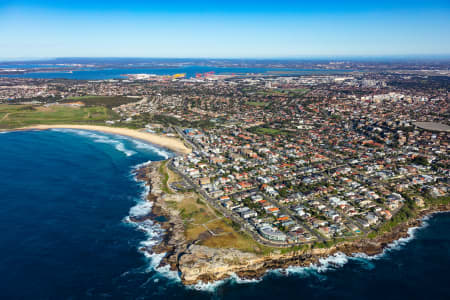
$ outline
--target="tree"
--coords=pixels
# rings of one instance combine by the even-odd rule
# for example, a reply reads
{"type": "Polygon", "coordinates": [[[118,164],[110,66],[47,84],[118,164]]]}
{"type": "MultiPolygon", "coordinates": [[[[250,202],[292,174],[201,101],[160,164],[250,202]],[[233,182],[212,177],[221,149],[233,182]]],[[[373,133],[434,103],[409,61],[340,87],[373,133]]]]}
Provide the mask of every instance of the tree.
{"type": "Polygon", "coordinates": [[[428,159],[426,157],[422,156],[416,156],[412,161],[413,163],[426,166],[429,165],[428,159]]]}

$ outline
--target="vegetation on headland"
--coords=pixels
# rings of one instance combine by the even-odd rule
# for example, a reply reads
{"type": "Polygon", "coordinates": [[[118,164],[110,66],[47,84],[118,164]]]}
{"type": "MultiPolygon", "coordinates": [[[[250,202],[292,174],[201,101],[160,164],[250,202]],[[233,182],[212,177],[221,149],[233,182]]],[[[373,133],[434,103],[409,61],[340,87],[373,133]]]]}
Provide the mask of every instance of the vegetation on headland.
{"type": "MultiPolygon", "coordinates": [[[[422,195],[425,201],[425,207],[418,207],[414,201],[414,197],[407,193],[404,193],[405,203],[403,207],[389,220],[385,222],[379,227],[367,234],[367,238],[374,239],[383,234],[390,232],[395,228],[409,221],[419,217],[419,212],[423,209],[431,209],[440,205],[450,205],[450,196],[432,197],[428,194],[422,195]]],[[[288,248],[281,249],[281,253],[301,252],[307,250],[315,248],[323,249],[332,247],[343,242],[354,242],[360,240],[364,236],[356,237],[350,238],[337,238],[324,241],[316,242],[312,244],[307,244],[295,246],[288,248]]]]}
{"type": "Polygon", "coordinates": [[[100,125],[104,125],[106,120],[109,120],[115,117],[115,113],[111,110],[105,107],[98,106],[84,107],[77,107],[57,105],[47,106],[17,105],[0,105],[0,129],[10,129],[23,127],[42,124],[50,125],[55,124],[79,124],[100,125]]]}
{"type": "Polygon", "coordinates": [[[267,254],[273,251],[274,248],[267,247],[258,243],[251,237],[241,230],[240,226],[224,216],[218,211],[212,207],[198,194],[194,192],[180,192],[176,193],[170,190],[168,183],[172,181],[172,177],[177,175],[166,166],[167,162],[161,162],[158,170],[161,175],[162,186],[161,189],[168,195],[165,201],[169,208],[178,212],[184,224],[185,229],[184,231],[185,237],[188,242],[206,246],[213,248],[232,248],[246,252],[261,254],[267,254]]]}
{"type": "Polygon", "coordinates": [[[183,221],[185,226],[185,237],[188,242],[206,246],[213,248],[232,248],[246,252],[250,252],[258,254],[266,254],[272,251],[273,249],[259,244],[244,232],[240,231],[240,227],[222,215],[216,210],[211,207],[194,192],[184,193],[180,201],[171,200],[170,196],[166,202],[170,208],[179,212],[179,215],[183,221]]]}
{"type": "Polygon", "coordinates": [[[171,194],[173,193],[168,184],[169,176],[167,168],[167,166],[166,166],[168,161],[165,161],[160,164],[159,171],[161,175],[162,179],[162,190],[166,193],[171,194]]]}
{"type": "MultiPolygon", "coordinates": [[[[414,200],[412,196],[404,192],[403,196],[405,199],[405,203],[401,209],[389,220],[385,222],[379,227],[375,230],[368,234],[368,238],[374,238],[384,233],[391,231],[395,227],[412,219],[417,218],[420,208],[416,205],[414,200]]],[[[425,200],[426,208],[431,208],[442,204],[447,205],[450,203],[450,196],[437,197],[433,197],[425,195],[424,198],[425,200]]]]}

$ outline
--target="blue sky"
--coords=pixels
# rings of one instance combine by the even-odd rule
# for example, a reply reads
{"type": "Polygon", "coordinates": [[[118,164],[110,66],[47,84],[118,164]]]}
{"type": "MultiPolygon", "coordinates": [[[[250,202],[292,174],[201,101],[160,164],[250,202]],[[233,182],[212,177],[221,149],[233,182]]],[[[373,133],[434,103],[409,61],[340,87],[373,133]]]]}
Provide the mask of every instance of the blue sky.
{"type": "Polygon", "coordinates": [[[326,1],[263,1],[179,1],[91,0],[67,1],[61,0],[50,3],[46,1],[18,1],[0,0],[0,58],[75,57],[228,57],[280,58],[338,56],[440,55],[450,55],[450,1],[429,0],[391,1],[326,1]]]}

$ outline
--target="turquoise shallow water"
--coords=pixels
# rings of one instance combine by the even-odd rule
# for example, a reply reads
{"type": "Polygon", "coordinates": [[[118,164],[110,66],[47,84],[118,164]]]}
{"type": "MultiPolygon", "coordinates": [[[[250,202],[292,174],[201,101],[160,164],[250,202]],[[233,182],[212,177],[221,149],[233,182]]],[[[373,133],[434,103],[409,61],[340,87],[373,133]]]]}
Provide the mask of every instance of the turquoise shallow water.
{"type": "Polygon", "coordinates": [[[191,299],[275,299],[279,297],[293,299],[449,299],[448,271],[450,267],[450,214],[439,214],[428,219],[424,228],[413,231],[414,238],[397,243],[383,255],[369,259],[362,257],[350,258],[340,255],[323,262],[320,267],[288,269],[286,273],[270,272],[259,282],[248,282],[232,279],[213,286],[197,286],[199,290],[182,286],[174,273],[163,270],[155,271],[152,266],[157,257],[147,258],[138,251],[139,246],[156,243],[161,234],[157,226],[149,222],[137,227],[126,222],[128,215],[146,212],[150,206],[141,200],[144,189],[131,175],[132,168],[149,160],[162,160],[171,153],[141,142],[107,134],[75,130],[45,131],[15,132],[0,134],[0,287],[3,299],[191,299]]]}

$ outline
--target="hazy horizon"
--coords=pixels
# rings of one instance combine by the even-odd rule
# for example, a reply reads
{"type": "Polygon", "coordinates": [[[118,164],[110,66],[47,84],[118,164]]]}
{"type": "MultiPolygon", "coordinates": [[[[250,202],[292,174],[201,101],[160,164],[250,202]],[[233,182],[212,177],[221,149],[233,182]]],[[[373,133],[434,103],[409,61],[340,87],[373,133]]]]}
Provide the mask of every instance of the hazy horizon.
{"type": "Polygon", "coordinates": [[[261,61],[331,61],[335,60],[346,61],[362,61],[366,60],[371,61],[378,61],[391,60],[395,61],[414,60],[422,61],[437,60],[450,60],[450,54],[420,54],[416,55],[412,54],[408,55],[398,55],[384,55],[380,56],[376,55],[355,55],[349,56],[345,55],[337,56],[305,56],[277,57],[153,57],[117,56],[68,56],[46,57],[0,57],[0,63],[5,62],[23,62],[44,61],[71,60],[77,60],[90,59],[94,60],[98,59],[109,60],[125,60],[129,59],[146,60],[164,60],[173,61],[177,60],[182,61],[208,61],[217,60],[232,61],[236,60],[261,61]]]}
{"type": "Polygon", "coordinates": [[[318,3],[284,0],[276,1],[239,1],[233,0],[222,3],[215,3],[203,0],[190,2],[175,0],[169,2],[132,0],[128,1],[61,1],[54,3],[38,0],[8,0],[0,2],[0,58],[6,59],[21,58],[88,57],[235,58],[294,58],[415,56],[450,56],[450,2],[441,0],[426,1],[422,0],[412,0],[365,2],[350,0],[337,2],[329,0],[318,3]]]}

